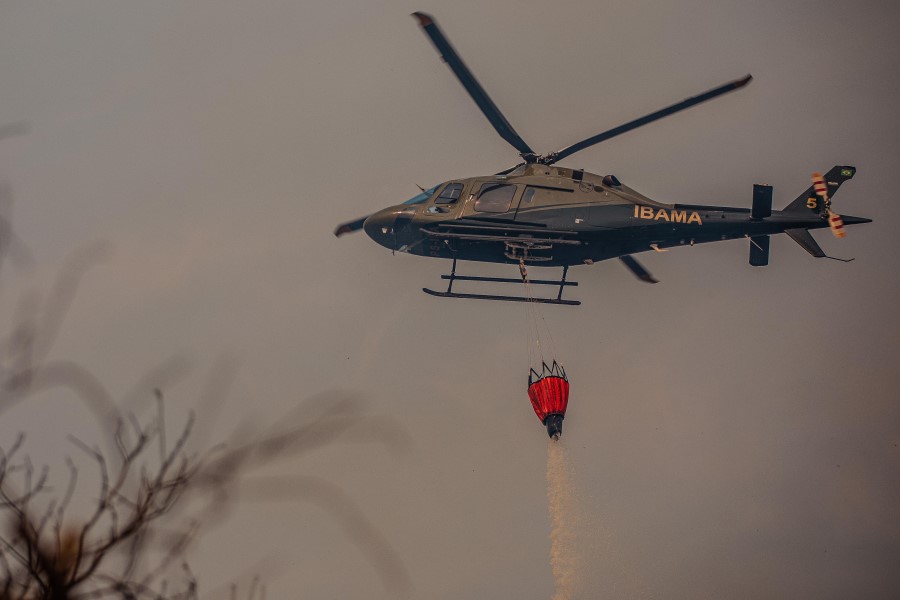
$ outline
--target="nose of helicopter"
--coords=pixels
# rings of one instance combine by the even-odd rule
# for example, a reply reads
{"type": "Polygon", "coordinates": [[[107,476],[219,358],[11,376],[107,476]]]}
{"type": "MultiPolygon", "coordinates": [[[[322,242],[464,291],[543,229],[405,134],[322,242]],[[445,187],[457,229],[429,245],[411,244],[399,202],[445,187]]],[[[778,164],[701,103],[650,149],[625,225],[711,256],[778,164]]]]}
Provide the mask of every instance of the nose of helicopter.
{"type": "Polygon", "coordinates": [[[387,209],[378,212],[371,215],[364,221],[363,228],[366,234],[377,243],[388,248],[392,248],[394,239],[394,226],[396,219],[396,213],[391,209],[387,209]]]}

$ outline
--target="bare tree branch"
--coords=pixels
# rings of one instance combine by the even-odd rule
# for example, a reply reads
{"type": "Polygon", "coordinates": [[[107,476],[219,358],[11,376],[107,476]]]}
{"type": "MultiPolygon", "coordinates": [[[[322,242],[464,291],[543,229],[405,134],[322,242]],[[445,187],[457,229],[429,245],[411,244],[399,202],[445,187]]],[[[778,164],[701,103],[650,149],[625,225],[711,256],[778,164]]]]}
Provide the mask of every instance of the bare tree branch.
{"type": "MultiPolygon", "coordinates": [[[[195,542],[233,510],[249,476],[281,459],[295,459],[337,442],[378,443],[397,453],[409,445],[407,435],[393,421],[366,416],[355,398],[318,397],[305,402],[261,434],[240,427],[227,442],[199,452],[187,450],[197,420],[191,412],[175,438],[169,436],[162,386],[182,378],[188,368],[182,360],[168,360],[144,378],[122,409],[95,374],[76,361],[50,358],[84,275],[108,251],[106,245],[94,244],[70,255],[46,297],[33,290],[22,297],[10,335],[0,338],[0,413],[41,393],[61,391],[77,400],[94,418],[100,430],[99,444],[91,444],[73,435],[68,436],[80,459],[64,458],[68,475],[61,495],[51,488],[49,466],[36,467],[23,449],[26,437],[21,432],[5,451],[0,444],[0,600],[144,600],[196,600],[199,586],[185,558],[195,542]],[[93,463],[97,471],[96,489],[78,490],[80,469],[93,463]],[[139,419],[138,407],[153,389],[156,419],[139,419]],[[90,504],[86,514],[76,518],[69,509],[87,495],[90,504]]],[[[357,506],[336,484],[313,477],[273,480],[257,478],[250,485],[259,498],[270,499],[301,497],[328,511],[379,574],[386,588],[401,595],[408,593],[409,580],[402,562],[385,538],[357,506]]],[[[223,397],[233,383],[236,361],[224,359],[218,362],[199,403],[206,427],[193,441],[204,449],[223,397]]],[[[0,268],[16,244],[7,216],[10,203],[8,188],[0,184],[0,268]]],[[[266,598],[266,588],[257,572],[248,586],[246,599],[266,598]]]]}

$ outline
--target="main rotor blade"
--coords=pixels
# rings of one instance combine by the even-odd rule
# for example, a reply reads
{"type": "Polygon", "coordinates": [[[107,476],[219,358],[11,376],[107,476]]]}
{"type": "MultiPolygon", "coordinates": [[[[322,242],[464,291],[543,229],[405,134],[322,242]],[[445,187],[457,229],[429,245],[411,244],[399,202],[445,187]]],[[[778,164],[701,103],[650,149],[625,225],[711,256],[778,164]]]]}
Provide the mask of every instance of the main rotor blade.
{"type": "Polygon", "coordinates": [[[515,165],[497,173],[495,175],[501,176],[503,175],[507,175],[513,171],[526,164],[527,163],[519,163],[515,165]]]}
{"type": "Polygon", "coordinates": [[[639,279],[648,283],[658,283],[658,281],[634,258],[630,255],[624,255],[619,257],[623,264],[639,279]]]}
{"type": "Polygon", "coordinates": [[[749,75],[678,103],[594,136],[550,154],[545,164],[553,164],[579,151],[662,118],[673,114],[731,91],[742,88],[750,82],[753,76],[749,75]]]}
{"type": "Polygon", "coordinates": [[[421,12],[415,12],[413,14],[440,54],[442,58],[449,66],[483,113],[501,137],[522,154],[534,154],[534,152],[512,127],[467,67],[438,27],[431,16],[421,12]]]}
{"type": "Polygon", "coordinates": [[[336,237],[340,237],[341,235],[359,230],[363,228],[363,225],[368,216],[349,222],[341,224],[337,227],[334,233],[336,237]]]}

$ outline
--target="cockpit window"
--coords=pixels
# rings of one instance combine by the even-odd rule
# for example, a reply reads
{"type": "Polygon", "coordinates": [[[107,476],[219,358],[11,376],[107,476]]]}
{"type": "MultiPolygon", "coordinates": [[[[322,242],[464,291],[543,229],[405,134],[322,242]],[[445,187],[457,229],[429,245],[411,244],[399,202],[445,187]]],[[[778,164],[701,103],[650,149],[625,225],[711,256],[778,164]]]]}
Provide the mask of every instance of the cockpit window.
{"type": "Polygon", "coordinates": [[[435,201],[435,204],[450,204],[454,203],[458,200],[463,187],[463,183],[451,183],[444,189],[435,201]]]}
{"type": "Polygon", "coordinates": [[[403,204],[418,204],[426,201],[432,196],[439,186],[434,186],[418,194],[412,198],[404,202],[403,204]]]}
{"type": "Polygon", "coordinates": [[[475,211],[480,212],[489,212],[500,213],[507,212],[511,205],[512,199],[516,190],[516,186],[511,184],[485,183],[481,188],[474,206],[475,211]]]}

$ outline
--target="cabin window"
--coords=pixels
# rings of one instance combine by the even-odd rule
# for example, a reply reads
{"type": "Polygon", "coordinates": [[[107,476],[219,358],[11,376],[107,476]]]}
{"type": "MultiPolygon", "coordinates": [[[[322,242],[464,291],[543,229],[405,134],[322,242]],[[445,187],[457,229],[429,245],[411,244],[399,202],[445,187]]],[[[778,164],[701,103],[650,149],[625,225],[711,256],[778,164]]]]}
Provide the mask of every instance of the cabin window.
{"type": "Polygon", "coordinates": [[[551,189],[540,187],[526,186],[519,205],[519,210],[525,210],[541,206],[556,204],[562,201],[560,198],[561,194],[571,193],[571,190],[557,189],[551,189]]]}
{"type": "Polygon", "coordinates": [[[447,185],[435,201],[435,204],[451,204],[456,202],[459,198],[463,187],[463,183],[453,183],[448,185],[447,185]]]}
{"type": "Polygon", "coordinates": [[[533,187],[528,186],[523,194],[520,206],[526,206],[531,204],[534,198],[536,189],[533,187]]]}
{"type": "Polygon", "coordinates": [[[484,212],[503,213],[509,210],[516,189],[516,185],[493,183],[487,183],[482,185],[473,209],[478,212],[484,212]]]}

